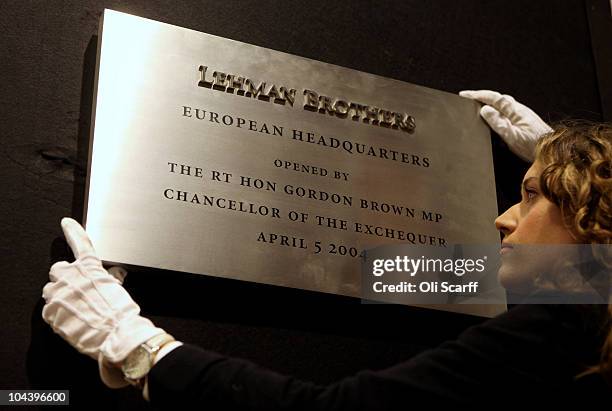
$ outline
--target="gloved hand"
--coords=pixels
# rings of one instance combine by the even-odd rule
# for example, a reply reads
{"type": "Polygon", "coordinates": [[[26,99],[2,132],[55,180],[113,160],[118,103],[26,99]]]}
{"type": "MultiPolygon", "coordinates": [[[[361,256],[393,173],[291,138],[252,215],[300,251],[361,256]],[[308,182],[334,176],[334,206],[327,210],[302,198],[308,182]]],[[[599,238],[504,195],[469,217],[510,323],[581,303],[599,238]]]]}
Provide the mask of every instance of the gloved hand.
{"type": "Polygon", "coordinates": [[[481,109],[480,114],[489,125],[507,144],[512,152],[528,162],[533,162],[535,155],[535,147],[539,138],[552,130],[536,113],[524,105],[518,102],[511,96],[488,90],[481,90],[477,91],[461,91],[459,95],[485,104],[481,109]]]}
{"type": "Polygon", "coordinates": [[[72,264],[65,261],[54,263],[49,272],[50,282],[43,287],[43,297],[46,301],[42,313],[43,318],[55,331],[80,352],[98,360],[102,380],[112,389],[128,385],[119,369],[113,367],[108,363],[118,363],[142,343],[159,334],[164,333],[163,329],[157,327],[149,320],[139,315],[140,307],[135,303],[121,284],[126,272],[117,266],[111,269],[120,279],[109,274],[103,267],[86,232],[80,224],[71,218],[63,218],[61,224],[65,237],[76,259],[72,264]]]}

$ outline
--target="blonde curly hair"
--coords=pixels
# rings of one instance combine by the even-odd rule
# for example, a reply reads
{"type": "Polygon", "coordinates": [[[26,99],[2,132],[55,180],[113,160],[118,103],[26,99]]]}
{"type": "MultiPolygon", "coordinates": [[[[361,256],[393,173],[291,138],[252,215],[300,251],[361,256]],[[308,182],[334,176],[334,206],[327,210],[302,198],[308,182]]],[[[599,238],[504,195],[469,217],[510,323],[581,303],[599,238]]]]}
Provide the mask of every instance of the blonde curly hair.
{"type": "MultiPolygon", "coordinates": [[[[612,247],[603,246],[612,244],[612,125],[606,124],[573,121],[561,123],[554,127],[554,131],[541,138],[536,148],[536,159],[543,167],[540,179],[540,185],[544,196],[560,208],[564,222],[579,243],[591,245],[592,258],[608,273],[612,267],[612,247]]],[[[612,303],[608,307],[607,335],[601,351],[601,358],[599,364],[590,368],[579,376],[600,372],[612,385],[612,303]]],[[[610,291],[609,274],[605,292],[607,297],[610,291]]]]}

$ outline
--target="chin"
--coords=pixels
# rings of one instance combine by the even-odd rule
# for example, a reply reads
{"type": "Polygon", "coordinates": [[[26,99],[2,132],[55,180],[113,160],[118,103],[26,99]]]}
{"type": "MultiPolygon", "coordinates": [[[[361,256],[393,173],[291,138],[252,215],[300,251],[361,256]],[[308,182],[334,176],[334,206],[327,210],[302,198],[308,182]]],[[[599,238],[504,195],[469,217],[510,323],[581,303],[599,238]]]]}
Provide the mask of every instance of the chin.
{"type": "Polygon", "coordinates": [[[513,277],[511,273],[506,270],[502,267],[501,267],[498,272],[498,280],[502,287],[503,287],[508,290],[511,290],[513,283],[513,277]]]}
{"type": "Polygon", "coordinates": [[[522,270],[515,270],[503,264],[502,264],[498,271],[498,281],[506,290],[512,292],[523,293],[529,290],[533,289],[533,281],[534,277],[522,270]]]}

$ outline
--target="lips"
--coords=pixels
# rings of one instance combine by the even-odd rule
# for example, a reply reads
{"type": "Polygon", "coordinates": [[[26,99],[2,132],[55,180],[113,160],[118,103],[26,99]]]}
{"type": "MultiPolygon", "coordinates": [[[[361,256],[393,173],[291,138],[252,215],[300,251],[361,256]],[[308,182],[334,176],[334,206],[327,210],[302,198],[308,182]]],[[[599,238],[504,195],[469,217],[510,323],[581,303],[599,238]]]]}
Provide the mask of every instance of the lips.
{"type": "Polygon", "coordinates": [[[513,246],[508,243],[502,243],[501,245],[500,254],[505,254],[509,252],[513,249],[513,246]]]}

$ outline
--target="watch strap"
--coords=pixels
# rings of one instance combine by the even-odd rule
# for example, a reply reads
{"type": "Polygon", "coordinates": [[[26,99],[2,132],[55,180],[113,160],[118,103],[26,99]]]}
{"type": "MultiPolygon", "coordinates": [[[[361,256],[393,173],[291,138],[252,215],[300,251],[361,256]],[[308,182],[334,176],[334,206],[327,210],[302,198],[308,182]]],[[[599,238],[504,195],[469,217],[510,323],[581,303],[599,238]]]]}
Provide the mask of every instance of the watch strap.
{"type": "Polygon", "coordinates": [[[152,353],[156,353],[162,346],[172,341],[175,341],[175,338],[171,335],[167,333],[162,333],[151,338],[143,343],[150,348],[152,353]]]}

